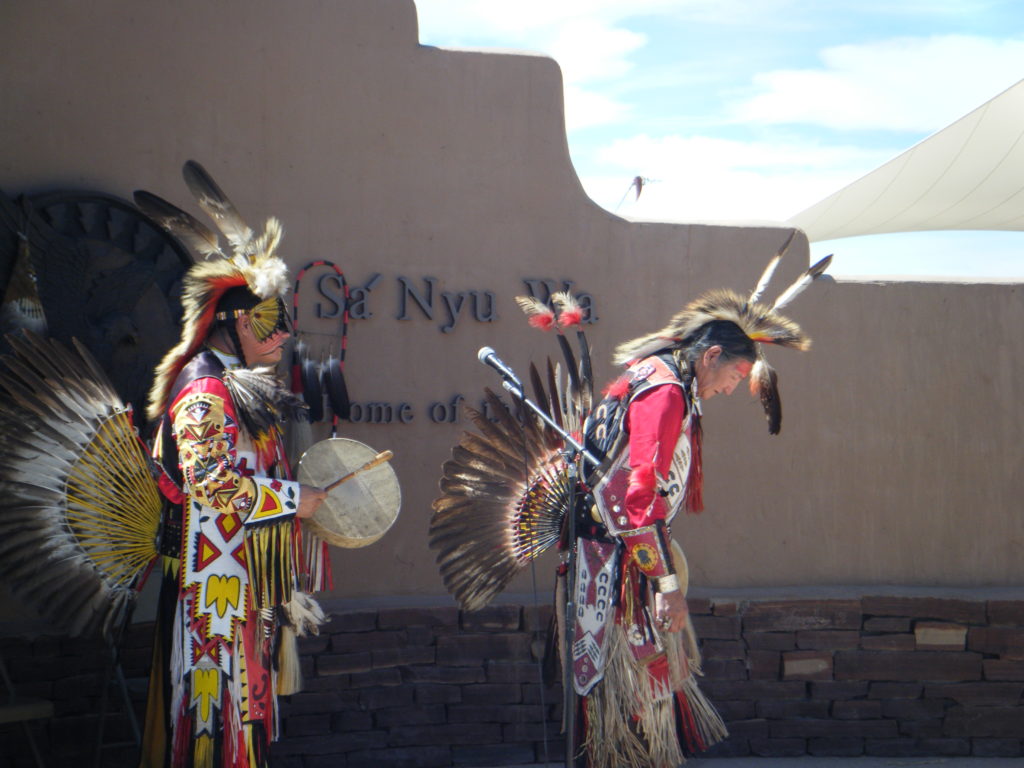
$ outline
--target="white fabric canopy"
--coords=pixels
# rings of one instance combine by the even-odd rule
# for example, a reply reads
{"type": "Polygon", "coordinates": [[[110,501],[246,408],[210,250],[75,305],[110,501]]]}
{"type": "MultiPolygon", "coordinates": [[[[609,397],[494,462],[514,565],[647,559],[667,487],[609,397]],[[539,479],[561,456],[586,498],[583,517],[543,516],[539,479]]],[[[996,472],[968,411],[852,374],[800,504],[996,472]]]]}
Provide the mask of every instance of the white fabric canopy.
{"type": "Polygon", "coordinates": [[[941,230],[1001,230],[1024,231],[1024,79],[995,98],[863,177],[788,220],[805,231],[810,242],[881,233],[941,230]]]}

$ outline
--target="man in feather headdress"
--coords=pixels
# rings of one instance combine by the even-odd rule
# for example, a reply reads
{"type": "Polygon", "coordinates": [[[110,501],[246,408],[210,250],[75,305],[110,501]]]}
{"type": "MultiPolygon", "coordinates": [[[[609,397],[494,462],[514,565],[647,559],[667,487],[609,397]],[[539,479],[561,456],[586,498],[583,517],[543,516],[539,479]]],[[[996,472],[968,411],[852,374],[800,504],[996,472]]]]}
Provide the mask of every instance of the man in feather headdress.
{"type": "Polygon", "coordinates": [[[613,359],[627,371],[607,389],[604,401],[596,408],[585,432],[587,449],[604,461],[588,475],[587,484],[593,491],[578,522],[577,595],[583,597],[582,619],[573,627],[572,660],[575,687],[580,697],[582,739],[590,766],[673,766],[726,737],[724,724],[697,687],[694,673],[699,673],[700,658],[687,612],[685,558],[670,538],[669,524],[680,509],[693,513],[702,511],[701,402],[717,395],[730,395],[749,374],[751,392],[761,398],[772,435],[780,430],[781,408],[776,375],[761,351],[766,343],[806,351],[811,342],[798,326],[777,312],[826,269],[827,259],[813,266],[770,307],[757,302],[792,236],[778,253],[749,299],[727,290],[708,291],[676,314],[665,328],[618,346],[613,359]],[[592,620],[594,575],[606,571],[619,598],[612,623],[592,620]]]}
{"type": "Polygon", "coordinates": [[[195,265],[184,279],[182,338],[159,365],[146,413],[158,423],[154,454],[164,472],[158,483],[170,503],[163,526],[164,573],[142,766],[241,768],[269,766],[269,745],[277,736],[277,694],[293,693],[299,685],[294,632],[314,628],[323,615],[306,592],[322,589],[329,578],[321,553],[303,547],[297,518],[310,516],[325,496],[324,490],[301,485],[290,479],[280,436],[283,417],[298,413],[297,401],[271,374],[289,334],[283,296],[288,286],[287,269],[276,253],[282,228],[272,217],[259,237],[246,227],[221,190],[198,164],[190,161],[183,170],[187,184],[235,248],[230,258],[220,252],[216,235],[185,212],[148,193],[136,193],[136,201],[145,212],[202,253],[220,257],[195,265]]]}
{"type": "Polygon", "coordinates": [[[701,400],[731,394],[747,376],[764,407],[772,435],[780,431],[781,411],[776,376],[761,351],[767,343],[805,351],[811,342],[798,326],[777,313],[828,266],[827,259],[813,266],[771,306],[758,301],[793,235],[773,258],[749,299],[726,290],[706,292],[674,316],[665,328],[618,346],[613,359],[626,369],[594,407],[588,343],[579,329],[579,366],[563,331],[580,325],[581,311],[568,293],[552,295],[553,308],[529,296],[518,300],[535,328],[556,330],[569,378],[563,387],[549,360],[547,382],[530,366],[536,403],[549,419],[515,415],[492,393],[488,393],[489,418],[473,414],[480,434],[466,433],[446,464],[431,523],[431,539],[445,583],[465,609],[482,607],[540,552],[557,542],[564,554],[556,597],[567,704],[569,763],[595,768],[672,768],[725,738],[725,724],[697,686],[701,660],[685,600],[687,581],[685,559],[670,537],[669,525],[679,510],[702,511],[701,400]],[[568,437],[582,435],[584,445],[568,448],[568,437]],[[565,456],[584,455],[577,469],[565,456]]]}

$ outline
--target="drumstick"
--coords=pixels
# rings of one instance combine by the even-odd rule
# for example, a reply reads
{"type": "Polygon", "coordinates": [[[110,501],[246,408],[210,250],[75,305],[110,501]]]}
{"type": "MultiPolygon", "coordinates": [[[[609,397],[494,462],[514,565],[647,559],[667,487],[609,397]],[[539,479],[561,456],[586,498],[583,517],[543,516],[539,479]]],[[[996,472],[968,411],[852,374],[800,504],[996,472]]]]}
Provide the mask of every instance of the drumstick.
{"type": "Polygon", "coordinates": [[[329,492],[344,482],[350,479],[359,473],[373,468],[389,460],[394,456],[392,450],[384,450],[375,457],[361,466],[345,475],[323,489],[329,492]]]}

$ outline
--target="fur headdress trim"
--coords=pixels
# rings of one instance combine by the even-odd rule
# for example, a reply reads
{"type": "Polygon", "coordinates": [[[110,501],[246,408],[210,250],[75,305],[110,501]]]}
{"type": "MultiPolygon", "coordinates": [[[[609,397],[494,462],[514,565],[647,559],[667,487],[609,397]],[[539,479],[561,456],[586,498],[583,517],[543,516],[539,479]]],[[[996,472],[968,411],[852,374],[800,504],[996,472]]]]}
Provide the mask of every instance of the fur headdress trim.
{"type": "Polygon", "coordinates": [[[625,365],[666,350],[688,346],[696,341],[703,328],[714,321],[733,322],[752,342],[757,342],[755,363],[751,371],[750,391],[759,397],[765,412],[771,434],[777,434],[781,427],[781,403],[776,372],[767,362],[761,345],[772,344],[805,352],[811,345],[811,340],[796,323],[780,314],[778,310],[786,306],[814,281],[822,276],[833,258],[828,256],[811,266],[770,305],[759,302],[781,259],[794,239],[794,229],[770,261],[753,291],[746,299],[733,291],[725,289],[712,290],[701,295],[673,317],[665,328],[622,344],[614,352],[613,361],[619,365],[625,365]]]}
{"type": "Polygon", "coordinates": [[[753,341],[765,344],[773,344],[803,351],[810,348],[811,340],[797,324],[766,306],[758,303],[749,304],[739,294],[727,289],[707,291],[671,318],[666,328],[624,343],[617,347],[614,354],[614,363],[621,365],[649,356],[666,348],[685,344],[696,337],[701,329],[709,323],[716,321],[725,321],[734,323],[753,341]]]}

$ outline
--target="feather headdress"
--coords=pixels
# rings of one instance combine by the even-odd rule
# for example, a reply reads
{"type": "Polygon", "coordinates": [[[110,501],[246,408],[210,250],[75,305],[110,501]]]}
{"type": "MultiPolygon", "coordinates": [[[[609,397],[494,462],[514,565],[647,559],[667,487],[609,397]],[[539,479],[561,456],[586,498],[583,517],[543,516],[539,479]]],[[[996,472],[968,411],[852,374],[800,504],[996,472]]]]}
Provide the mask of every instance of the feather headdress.
{"type": "Polygon", "coordinates": [[[183,167],[184,180],[200,206],[215,223],[231,247],[230,255],[222,249],[217,235],[191,215],[159,197],[144,191],[135,191],[134,200],[143,212],[202,256],[212,260],[196,263],[185,276],[182,298],[183,326],[179,343],[169,351],[157,368],[146,414],[151,419],[159,418],[166,408],[168,395],[175,379],[185,364],[199,349],[211,330],[219,301],[231,288],[246,287],[257,299],[283,298],[289,285],[287,266],[276,253],[283,233],[279,220],[271,216],[267,221],[263,233],[257,235],[244,221],[231,201],[201,165],[191,159],[183,167]]]}
{"type": "MultiPolygon", "coordinates": [[[[729,289],[719,289],[706,292],[690,303],[673,317],[667,326],[655,332],[621,344],[615,351],[613,359],[616,364],[625,365],[666,350],[687,346],[696,341],[709,323],[719,321],[734,323],[751,341],[760,345],[769,344],[805,351],[810,348],[811,340],[796,323],[778,312],[793,300],[827,269],[832,257],[828,256],[811,266],[770,305],[759,301],[770,281],[779,262],[793,240],[795,229],[770,261],[757,285],[747,299],[729,289]]],[[[760,398],[768,420],[770,434],[778,434],[781,424],[781,404],[777,383],[777,375],[765,358],[762,348],[758,345],[756,361],[751,373],[751,391],[760,398]]]]}

